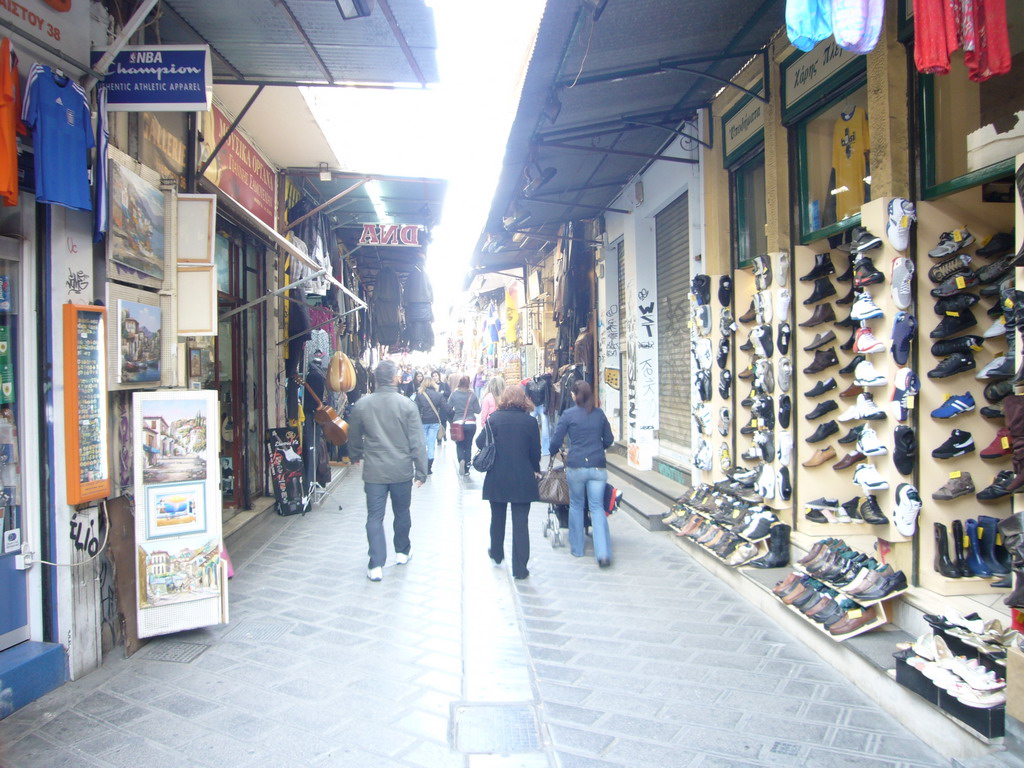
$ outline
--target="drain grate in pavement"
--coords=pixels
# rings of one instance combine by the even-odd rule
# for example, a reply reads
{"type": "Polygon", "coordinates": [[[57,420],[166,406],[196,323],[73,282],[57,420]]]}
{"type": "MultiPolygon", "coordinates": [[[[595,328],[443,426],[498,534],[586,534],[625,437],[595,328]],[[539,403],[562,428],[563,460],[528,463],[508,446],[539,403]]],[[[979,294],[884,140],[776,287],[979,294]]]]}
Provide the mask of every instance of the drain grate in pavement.
{"type": "Polygon", "coordinates": [[[536,713],[531,704],[494,705],[459,704],[452,707],[454,750],[469,754],[510,754],[539,751],[542,747],[536,713]]]}
{"type": "Polygon", "coordinates": [[[276,640],[289,632],[295,625],[284,623],[272,623],[242,622],[223,636],[224,640],[231,642],[268,642],[276,640]]]}
{"type": "Polygon", "coordinates": [[[790,756],[795,756],[799,754],[800,750],[799,746],[794,744],[783,742],[775,741],[770,749],[772,753],[790,756]]]}
{"type": "Polygon", "coordinates": [[[146,659],[151,660],[182,663],[190,663],[200,656],[209,646],[204,644],[176,641],[162,641],[148,644],[146,651],[141,656],[146,659]]]}

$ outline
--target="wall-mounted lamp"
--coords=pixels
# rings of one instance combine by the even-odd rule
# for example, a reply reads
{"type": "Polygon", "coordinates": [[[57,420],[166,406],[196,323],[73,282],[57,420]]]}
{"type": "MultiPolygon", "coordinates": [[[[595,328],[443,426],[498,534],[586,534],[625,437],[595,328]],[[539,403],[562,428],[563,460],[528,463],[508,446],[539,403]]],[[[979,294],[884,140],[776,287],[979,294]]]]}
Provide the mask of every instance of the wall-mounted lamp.
{"type": "Polygon", "coordinates": [[[541,112],[542,116],[549,120],[552,124],[555,123],[561,111],[562,105],[556,94],[552,92],[541,112]]]}
{"type": "Polygon", "coordinates": [[[334,0],[344,20],[350,20],[370,16],[376,0],[334,0]]]}
{"type": "Polygon", "coordinates": [[[323,182],[328,182],[332,180],[332,173],[329,168],[327,163],[319,163],[319,180],[323,182]]]}
{"type": "Polygon", "coordinates": [[[542,170],[538,167],[534,165],[533,169],[527,168],[526,172],[527,178],[527,182],[524,186],[522,191],[524,196],[530,196],[539,190],[553,179],[557,173],[557,169],[553,167],[548,167],[542,170]]]}

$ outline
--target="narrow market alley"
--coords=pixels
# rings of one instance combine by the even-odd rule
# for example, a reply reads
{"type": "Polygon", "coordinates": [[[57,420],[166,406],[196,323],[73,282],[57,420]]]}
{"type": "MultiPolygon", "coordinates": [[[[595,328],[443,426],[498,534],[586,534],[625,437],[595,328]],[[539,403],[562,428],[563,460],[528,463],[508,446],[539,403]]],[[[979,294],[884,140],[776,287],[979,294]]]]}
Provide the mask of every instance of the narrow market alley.
{"type": "Polygon", "coordinates": [[[532,556],[530,579],[514,583],[506,566],[496,569],[486,556],[487,507],[480,499],[480,476],[456,477],[453,446],[447,443],[426,486],[413,492],[412,560],[404,566],[387,565],[381,584],[366,580],[365,508],[358,470],[351,471],[317,509],[304,517],[267,516],[228,541],[237,572],[230,584],[230,624],[154,639],[128,660],[111,653],[99,671],[59,688],[0,722],[4,768],[111,766],[351,766],[361,768],[554,768],[780,765],[825,766],[939,766],[949,762],[915,739],[840,676],[694,561],[665,534],[645,531],[623,511],[611,518],[615,563],[599,570],[590,556],[578,561],[543,537],[544,506],[535,504],[531,516],[532,556]]]}

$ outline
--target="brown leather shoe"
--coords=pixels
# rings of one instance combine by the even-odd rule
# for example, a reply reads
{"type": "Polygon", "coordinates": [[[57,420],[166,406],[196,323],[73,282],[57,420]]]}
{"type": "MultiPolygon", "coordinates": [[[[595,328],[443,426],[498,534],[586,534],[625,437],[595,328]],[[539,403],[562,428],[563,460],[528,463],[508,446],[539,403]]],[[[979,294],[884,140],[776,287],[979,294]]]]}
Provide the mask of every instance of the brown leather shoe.
{"type": "Polygon", "coordinates": [[[786,595],[782,596],[782,600],[785,604],[790,605],[802,596],[805,596],[806,594],[811,588],[805,584],[801,583],[793,590],[786,595]]]}
{"type": "Polygon", "coordinates": [[[752,322],[755,318],[755,308],[753,299],[751,299],[750,307],[745,313],[737,318],[739,322],[744,324],[752,322]]]}
{"type": "Polygon", "coordinates": [[[865,609],[854,609],[847,613],[846,617],[830,627],[829,632],[834,636],[839,636],[848,634],[876,620],[877,618],[877,611],[875,605],[865,609]]]}
{"type": "Polygon", "coordinates": [[[866,391],[864,387],[853,384],[852,383],[848,388],[838,395],[842,398],[854,398],[866,391]]]}
{"type": "Polygon", "coordinates": [[[773,593],[778,594],[793,584],[801,578],[801,574],[797,572],[792,572],[784,579],[777,584],[772,589],[773,593]]]}
{"type": "Polygon", "coordinates": [[[801,464],[805,467],[815,467],[820,465],[835,458],[837,454],[832,446],[828,445],[823,449],[817,449],[813,455],[809,459],[801,464]]]}
{"type": "Polygon", "coordinates": [[[851,467],[866,458],[866,456],[858,451],[855,451],[847,454],[835,464],[831,467],[835,470],[843,470],[851,467]]]}

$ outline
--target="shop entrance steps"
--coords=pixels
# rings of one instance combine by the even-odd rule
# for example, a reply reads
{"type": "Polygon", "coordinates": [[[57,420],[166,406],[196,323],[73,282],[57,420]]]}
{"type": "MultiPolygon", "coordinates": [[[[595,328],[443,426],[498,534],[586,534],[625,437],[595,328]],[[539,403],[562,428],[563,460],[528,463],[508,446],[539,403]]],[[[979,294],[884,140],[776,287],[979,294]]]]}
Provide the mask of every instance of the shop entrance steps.
{"type": "Polygon", "coordinates": [[[64,684],[66,677],[65,651],[61,644],[27,641],[0,653],[0,720],[64,684]]]}
{"type": "Polygon", "coordinates": [[[661,531],[669,529],[661,520],[668,512],[675,500],[686,490],[685,486],[678,484],[656,472],[635,470],[629,467],[626,457],[609,451],[606,455],[610,483],[620,489],[623,495],[622,508],[639,522],[641,526],[650,531],[661,531]]]}

